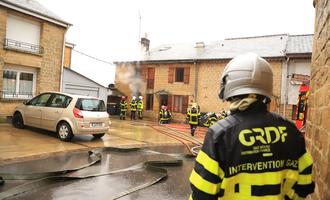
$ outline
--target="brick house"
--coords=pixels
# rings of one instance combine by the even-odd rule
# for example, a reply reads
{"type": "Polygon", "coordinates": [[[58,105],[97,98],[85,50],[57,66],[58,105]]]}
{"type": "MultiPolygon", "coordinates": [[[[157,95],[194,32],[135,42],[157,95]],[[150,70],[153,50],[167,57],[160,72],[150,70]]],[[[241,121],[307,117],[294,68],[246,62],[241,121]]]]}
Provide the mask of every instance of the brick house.
{"type": "Polygon", "coordinates": [[[63,55],[65,40],[65,34],[70,24],[62,20],[50,11],[34,0],[0,0],[0,97],[0,116],[9,116],[15,106],[23,100],[45,91],[60,91],[61,83],[63,60],[63,55]]]}
{"type": "MultiPolygon", "coordinates": [[[[220,77],[224,68],[233,57],[239,54],[247,52],[255,52],[269,61],[273,68],[274,74],[274,87],[271,110],[280,113],[291,115],[292,105],[287,105],[288,93],[299,89],[296,87],[289,87],[288,75],[295,73],[302,73],[301,63],[308,68],[306,73],[303,69],[305,75],[309,73],[310,67],[312,35],[295,35],[281,34],[277,35],[273,35],[252,37],[232,38],[208,44],[201,42],[194,44],[177,44],[163,45],[154,49],[147,51],[142,60],[138,62],[116,62],[116,71],[115,86],[126,94],[131,95],[141,93],[145,98],[146,115],[152,117],[157,116],[161,105],[168,105],[174,114],[174,119],[181,121],[183,120],[190,102],[198,102],[202,112],[218,112],[224,109],[228,109],[228,104],[219,100],[218,95],[220,84],[220,77]],[[301,46],[307,47],[305,48],[298,48],[301,46]]],[[[149,44],[145,43],[142,39],[142,44],[149,44]]]]}

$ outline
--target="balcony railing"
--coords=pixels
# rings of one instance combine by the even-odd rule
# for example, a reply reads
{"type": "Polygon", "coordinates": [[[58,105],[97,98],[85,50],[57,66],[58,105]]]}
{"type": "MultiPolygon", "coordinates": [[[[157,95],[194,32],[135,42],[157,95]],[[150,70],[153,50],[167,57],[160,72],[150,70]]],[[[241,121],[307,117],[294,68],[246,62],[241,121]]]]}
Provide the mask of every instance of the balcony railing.
{"type": "Polygon", "coordinates": [[[30,92],[14,92],[4,91],[0,91],[0,99],[30,99],[35,96],[35,94],[30,92]]]}
{"type": "Polygon", "coordinates": [[[30,53],[43,54],[44,50],[43,51],[43,47],[36,45],[19,41],[14,40],[10,39],[5,39],[4,46],[4,48],[8,49],[12,49],[14,50],[26,52],[30,53]]]}

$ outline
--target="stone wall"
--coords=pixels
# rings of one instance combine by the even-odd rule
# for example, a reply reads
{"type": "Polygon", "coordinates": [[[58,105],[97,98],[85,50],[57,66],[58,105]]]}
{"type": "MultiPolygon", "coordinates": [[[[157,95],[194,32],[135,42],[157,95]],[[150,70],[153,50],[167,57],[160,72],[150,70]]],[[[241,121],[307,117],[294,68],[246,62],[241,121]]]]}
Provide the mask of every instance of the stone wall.
{"type": "Polygon", "coordinates": [[[309,107],[307,121],[306,141],[308,149],[310,150],[314,161],[313,169],[314,179],[316,183],[315,193],[309,198],[315,200],[326,200],[330,199],[330,192],[329,188],[330,184],[330,155],[329,157],[330,149],[330,72],[330,20],[330,0],[315,0],[314,5],[316,10],[315,21],[315,29],[313,45],[311,78],[311,92],[308,103],[309,107]]]}
{"type": "MultiPolygon", "coordinates": [[[[154,93],[161,90],[166,90],[172,95],[185,95],[189,96],[189,101],[196,101],[200,106],[201,112],[219,112],[223,109],[229,110],[229,103],[221,101],[218,97],[218,95],[220,88],[220,76],[229,60],[224,60],[220,61],[209,61],[193,63],[177,64],[144,64],[138,65],[138,71],[141,71],[141,75],[143,76],[143,69],[150,67],[155,69],[155,74],[154,89],[148,92],[154,93]],[[169,74],[168,71],[170,67],[189,67],[190,71],[189,84],[179,83],[168,83],[168,78],[169,74]]],[[[128,81],[136,72],[134,71],[136,64],[121,64],[116,66],[116,73],[115,84],[118,89],[129,96],[129,102],[133,93],[128,83],[129,82],[133,84],[139,81],[128,81]]],[[[279,60],[268,60],[273,68],[274,75],[273,82],[274,88],[273,92],[274,96],[272,99],[271,111],[280,112],[280,103],[279,99],[281,90],[281,65],[282,61],[278,59],[279,60]]],[[[154,94],[154,105],[153,112],[145,112],[145,116],[155,118],[158,114],[160,105],[159,104],[159,96],[154,94]]],[[[141,77],[140,91],[143,95],[147,93],[146,86],[146,81],[144,77],[141,77]]],[[[175,121],[184,121],[185,115],[178,113],[173,113],[175,121]]]]}

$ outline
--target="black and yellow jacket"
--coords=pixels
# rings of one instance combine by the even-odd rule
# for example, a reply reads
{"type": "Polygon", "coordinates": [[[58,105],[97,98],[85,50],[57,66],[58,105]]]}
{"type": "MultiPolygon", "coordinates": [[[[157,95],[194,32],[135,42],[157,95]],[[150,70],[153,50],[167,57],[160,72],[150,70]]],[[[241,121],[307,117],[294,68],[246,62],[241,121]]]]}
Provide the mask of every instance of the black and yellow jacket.
{"type": "Polygon", "coordinates": [[[130,106],[130,110],[132,111],[136,111],[137,109],[137,101],[131,101],[130,106]]]}
{"type": "Polygon", "coordinates": [[[314,184],[312,180],[312,159],[309,153],[305,149],[305,145],[304,138],[294,125],[294,124],[278,115],[268,112],[264,103],[256,102],[249,107],[246,111],[237,112],[218,122],[210,127],[205,139],[203,146],[196,159],[195,166],[190,177],[192,192],[190,199],[199,200],[211,200],[215,199],[222,200],[269,200],[304,199],[306,196],[314,191],[314,184]]]}
{"type": "Polygon", "coordinates": [[[127,102],[125,101],[120,101],[120,111],[122,112],[127,111],[127,102]]]}

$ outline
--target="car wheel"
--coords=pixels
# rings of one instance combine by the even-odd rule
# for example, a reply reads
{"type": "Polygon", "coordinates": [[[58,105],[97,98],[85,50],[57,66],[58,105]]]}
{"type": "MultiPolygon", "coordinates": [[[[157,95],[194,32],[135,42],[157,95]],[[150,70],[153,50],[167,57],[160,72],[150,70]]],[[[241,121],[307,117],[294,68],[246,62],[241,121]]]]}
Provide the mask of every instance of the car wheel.
{"type": "Polygon", "coordinates": [[[13,126],[16,128],[23,129],[25,127],[22,115],[18,112],[14,114],[12,121],[13,126]]]}
{"type": "Polygon", "coordinates": [[[62,122],[58,125],[57,129],[57,133],[60,139],[60,140],[64,141],[68,142],[66,141],[71,141],[73,137],[73,134],[71,128],[69,124],[65,122],[62,122]]]}
{"type": "Polygon", "coordinates": [[[99,139],[105,135],[104,133],[100,134],[93,134],[93,136],[95,139],[99,139]]]}

